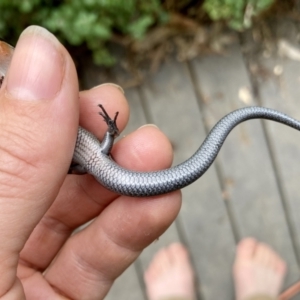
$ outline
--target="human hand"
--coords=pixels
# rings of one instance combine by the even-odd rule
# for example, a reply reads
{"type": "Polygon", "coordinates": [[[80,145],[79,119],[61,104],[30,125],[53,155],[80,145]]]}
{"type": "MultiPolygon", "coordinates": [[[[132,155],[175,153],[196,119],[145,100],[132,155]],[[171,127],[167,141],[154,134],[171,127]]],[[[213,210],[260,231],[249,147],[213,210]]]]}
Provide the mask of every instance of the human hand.
{"type": "MultiPolygon", "coordinates": [[[[66,175],[71,161],[77,133],[78,123],[101,138],[106,129],[105,124],[98,114],[97,104],[101,103],[112,114],[119,110],[118,126],[121,131],[125,126],[129,115],[126,99],[119,89],[111,85],[103,85],[87,91],[79,92],[75,67],[68,53],[52,34],[38,27],[28,27],[21,36],[15,50],[11,65],[0,91],[0,276],[0,299],[103,299],[115,279],[136,259],[143,249],[162,234],[175,218],[179,211],[181,202],[180,192],[143,199],[119,196],[101,186],[91,175],[66,175]],[[74,229],[95,218],[90,225],[75,235],[71,236],[74,229]]],[[[172,159],[172,148],[165,136],[154,126],[146,126],[120,140],[114,147],[112,154],[117,163],[129,169],[147,171],[170,167],[172,159]]]]}

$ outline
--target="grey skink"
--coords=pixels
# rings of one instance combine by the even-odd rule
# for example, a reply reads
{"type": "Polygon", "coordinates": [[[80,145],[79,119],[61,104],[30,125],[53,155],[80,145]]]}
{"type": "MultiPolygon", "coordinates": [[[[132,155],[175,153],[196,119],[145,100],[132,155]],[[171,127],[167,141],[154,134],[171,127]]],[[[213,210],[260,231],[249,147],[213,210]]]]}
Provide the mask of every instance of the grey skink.
{"type": "MultiPolygon", "coordinates": [[[[110,119],[109,128],[103,141],[99,142],[95,136],[81,127],[79,127],[76,145],[74,152],[73,160],[81,166],[86,172],[91,174],[103,185],[107,188],[119,194],[133,196],[149,196],[167,193],[184,187],[192,183],[204,174],[214,161],[227,136],[235,126],[244,121],[251,119],[266,119],[275,121],[291,127],[300,130],[300,122],[278,111],[266,108],[253,106],[239,109],[228,114],[219,121],[210,132],[195,154],[184,162],[176,166],[164,170],[152,172],[137,172],[128,170],[123,168],[117,164],[108,156],[115,136],[117,132],[115,120],[110,119]]],[[[106,114],[105,110],[100,106],[103,111],[102,115],[106,114]]]]}
{"type": "MultiPolygon", "coordinates": [[[[192,183],[204,174],[214,161],[227,136],[234,127],[240,123],[250,119],[266,119],[275,121],[291,127],[300,130],[300,122],[280,112],[271,109],[260,107],[248,107],[237,110],[230,113],[220,120],[210,132],[200,147],[193,156],[184,162],[171,168],[154,172],[136,172],[124,169],[113,161],[110,156],[110,151],[118,131],[116,123],[117,113],[112,120],[108,115],[102,105],[99,105],[102,111],[100,113],[108,125],[108,129],[102,142],[101,142],[91,133],[81,127],[78,128],[78,134],[73,156],[73,163],[70,169],[82,173],[88,173],[93,175],[97,181],[107,188],[119,194],[131,196],[148,196],[164,194],[184,187],[192,183]]],[[[5,58],[0,56],[0,86],[9,64],[12,54],[12,47],[5,43],[1,42],[7,49],[5,58]]]]}

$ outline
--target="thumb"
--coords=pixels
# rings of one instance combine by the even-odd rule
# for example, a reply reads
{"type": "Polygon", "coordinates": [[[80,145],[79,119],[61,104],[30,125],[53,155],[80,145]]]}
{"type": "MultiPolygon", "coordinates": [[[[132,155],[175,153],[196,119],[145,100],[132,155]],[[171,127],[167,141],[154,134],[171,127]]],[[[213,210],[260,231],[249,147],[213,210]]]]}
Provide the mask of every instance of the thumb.
{"type": "Polygon", "coordinates": [[[68,53],[53,35],[39,27],[33,26],[26,29],[20,37],[15,50],[8,73],[4,80],[0,93],[0,256],[0,298],[16,283],[16,271],[19,253],[33,229],[54,200],[66,175],[72,156],[76,138],[78,125],[78,85],[76,72],[72,61],[68,53]]]}

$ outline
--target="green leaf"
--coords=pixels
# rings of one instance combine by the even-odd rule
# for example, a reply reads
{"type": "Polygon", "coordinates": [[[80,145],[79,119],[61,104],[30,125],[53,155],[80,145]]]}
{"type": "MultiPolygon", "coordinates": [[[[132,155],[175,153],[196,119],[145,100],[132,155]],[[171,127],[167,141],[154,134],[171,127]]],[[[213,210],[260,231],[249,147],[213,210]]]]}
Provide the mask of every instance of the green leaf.
{"type": "Polygon", "coordinates": [[[146,15],[141,17],[130,25],[128,27],[128,33],[133,37],[137,39],[139,39],[143,37],[146,31],[154,22],[154,20],[152,16],[150,15],[146,15]]]}

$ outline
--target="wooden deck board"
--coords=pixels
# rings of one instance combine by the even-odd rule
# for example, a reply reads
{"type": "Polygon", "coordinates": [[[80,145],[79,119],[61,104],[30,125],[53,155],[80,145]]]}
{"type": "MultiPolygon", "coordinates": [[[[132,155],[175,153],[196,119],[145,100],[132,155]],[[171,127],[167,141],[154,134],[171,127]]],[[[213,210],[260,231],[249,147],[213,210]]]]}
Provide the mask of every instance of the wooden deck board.
{"type": "MultiPolygon", "coordinates": [[[[299,262],[300,246],[300,224],[299,215],[300,207],[299,184],[300,172],[297,163],[300,159],[300,144],[297,136],[300,133],[276,123],[266,122],[266,129],[271,147],[275,165],[278,173],[279,185],[282,191],[284,203],[288,221],[290,225],[295,249],[295,253],[299,262]]],[[[299,105],[297,105],[297,98],[291,97],[287,95],[287,89],[281,90],[279,80],[274,78],[258,86],[261,98],[262,105],[276,109],[286,113],[289,115],[300,119],[299,105]],[[284,97],[282,93],[286,93],[284,97]]],[[[295,275],[294,280],[299,280],[299,266],[296,262],[292,264],[288,263],[289,274],[294,271],[295,275]]],[[[285,75],[280,80],[286,80],[284,79],[292,69],[288,70],[287,63],[283,63],[285,75]]],[[[275,67],[277,63],[269,61],[263,63],[265,67],[275,67]]],[[[281,243],[285,244],[285,238],[281,243]]],[[[300,299],[300,295],[299,297],[294,299],[300,299]]],[[[299,73],[299,69],[296,71],[299,73]]]]}
{"type": "MultiPolygon", "coordinates": [[[[197,275],[200,280],[198,284],[201,299],[209,300],[218,299],[233,299],[231,272],[235,244],[228,217],[222,197],[216,172],[213,167],[203,178],[183,190],[183,203],[179,218],[178,226],[182,228],[182,238],[189,248],[197,275]]],[[[174,165],[182,162],[193,154],[205,137],[204,127],[194,91],[186,65],[171,60],[162,66],[159,73],[147,79],[142,89],[149,112],[155,123],[170,139],[174,147],[175,153],[174,165]]]]}
{"type": "MultiPolygon", "coordinates": [[[[285,207],[286,215],[291,231],[296,255],[298,259],[298,263],[293,266],[289,265],[289,273],[293,267],[298,272],[298,281],[300,276],[299,272],[300,250],[300,221],[299,217],[300,205],[299,185],[300,171],[298,163],[300,159],[300,145],[299,132],[282,125],[271,122],[265,122],[265,127],[269,142],[274,166],[277,171],[278,181],[285,207]]],[[[255,66],[259,65],[263,72],[259,72],[255,78],[255,82],[261,105],[276,109],[300,120],[300,110],[299,101],[300,87],[299,83],[300,73],[300,62],[279,56],[275,53],[269,57],[265,57],[254,55],[250,51],[247,55],[250,65],[255,66]],[[275,75],[275,70],[282,70],[275,75]]],[[[277,38],[284,38],[293,45],[297,45],[298,39],[298,30],[293,23],[283,21],[278,24],[277,38]]],[[[252,39],[248,42],[254,47],[252,39]]],[[[296,299],[300,299],[300,295],[296,299]]]]}
{"type": "MultiPolygon", "coordinates": [[[[232,208],[234,223],[240,238],[247,236],[253,236],[275,248],[287,262],[289,267],[289,273],[286,281],[286,285],[293,283],[298,277],[298,267],[288,226],[285,216],[272,164],[261,121],[253,120],[239,125],[228,137],[219,155],[218,159],[229,203],[232,208]]],[[[241,91],[249,91],[250,95],[252,88],[239,46],[235,45],[225,56],[213,56],[195,60],[192,65],[203,98],[206,102],[202,107],[209,127],[216,123],[221,117],[235,109],[245,106],[241,99],[241,91]]],[[[249,105],[257,104],[254,97],[249,105]]]]}
{"type": "Polygon", "coordinates": [[[114,283],[108,294],[105,298],[107,300],[116,300],[120,299],[129,300],[145,300],[143,292],[139,285],[139,280],[138,275],[134,266],[135,265],[131,265],[114,283]]]}
{"type": "MultiPolygon", "coordinates": [[[[300,170],[296,162],[300,160],[300,144],[295,131],[273,122],[250,121],[241,125],[230,134],[216,162],[200,180],[183,190],[183,205],[178,218],[160,239],[145,249],[138,261],[138,266],[133,266],[118,279],[106,299],[144,299],[142,275],[155,253],[162,247],[176,241],[182,241],[189,249],[198,279],[198,300],[234,299],[231,271],[236,242],[235,235],[237,239],[251,235],[273,246],[287,261],[289,269],[286,286],[299,279],[299,268],[296,257],[295,248],[299,259],[300,243],[300,203],[298,190],[300,170]]],[[[170,139],[175,151],[174,164],[181,162],[193,154],[205,137],[208,130],[225,114],[237,108],[245,106],[241,96],[241,91],[251,96],[246,102],[250,105],[259,103],[252,93],[253,85],[239,46],[235,45],[225,56],[207,56],[195,59],[189,65],[170,60],[164,64],[157,74],[150,76],[141,87],[125,90],[131,110],[130,124],[123,134],[127,134],[148,122],[154,122],[170,139]]],[[[282,75],[269,78],[251,78],[258,83],[254,88],[258,91],[261,104],[278,109],[300,119],[300,110],[298,102],[300,91],[300,62],[275,57],[259,59],[251,56],[252,62],[257,63],[272,73],[275,66],[279,65],[283,67],[282,75]]],[[[99,74],[99,69],[91,67],[86,74],[87,87],[99,84],[99,80],[110,79],[99,74]]],[[[289,39],[293,36],[290,29],[289,39]]]]}

